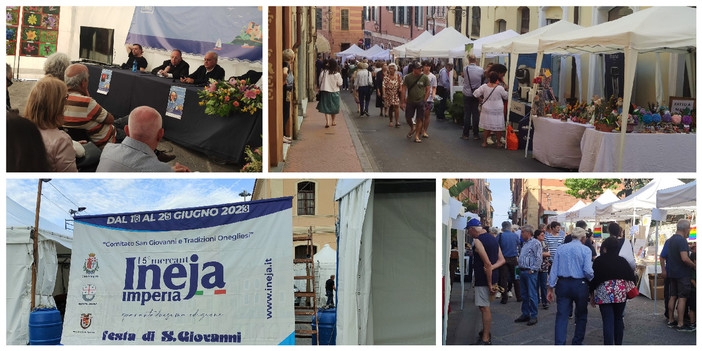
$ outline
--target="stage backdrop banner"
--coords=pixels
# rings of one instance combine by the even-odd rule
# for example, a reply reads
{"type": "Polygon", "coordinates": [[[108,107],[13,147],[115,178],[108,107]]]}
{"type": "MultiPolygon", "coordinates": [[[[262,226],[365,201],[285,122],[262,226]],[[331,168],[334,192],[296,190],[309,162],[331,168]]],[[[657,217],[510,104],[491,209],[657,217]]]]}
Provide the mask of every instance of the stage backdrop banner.
{"type": "MultiPolygon", "coordinates": [[[[209,51],[216,51],[218,56],[230,59],[253,61],[260,61],[262,57],[262,29],[263,15],[260,7],[170,7],[136,6],[131,25],[126,39],[127,43],[137,43],[147,48],[166,50],[180,49],[184,53],[199,55],[204,55],[209,51]]],[[[193,72],[201,63],[190,62],[193,72]]]]}
{"type": "Polygon", "coordinates": [[[292,197],[204,207],[134,213],[75,217],[71,272],[62,339],[63,344],[161,344],[184,345],[241,344],[294,344],[293,258],[292,237],[292,197]]]}

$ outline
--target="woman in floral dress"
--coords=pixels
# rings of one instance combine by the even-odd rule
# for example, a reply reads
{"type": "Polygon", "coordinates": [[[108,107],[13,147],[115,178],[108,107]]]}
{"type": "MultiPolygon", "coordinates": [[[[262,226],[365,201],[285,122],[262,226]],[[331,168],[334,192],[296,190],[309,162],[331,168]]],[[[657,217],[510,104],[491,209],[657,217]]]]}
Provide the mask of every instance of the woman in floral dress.
{"type": "Polygon", "coordinates": [[[401,78],[399,72],[398,74],[396,64],[392,63],[388,67],[388,73],[384,76],[382,86],[382,97],[383,95],[384,106],[388,108],[388,114],[390,118],[389,128],[393,126],[393,115],[394,117],[394,127],[400,127],[399,118],[399,92],[401,84],[401,78]]]}
{"type": "Polygon", "coordinates": [[[619,241],[614,237],[609,237],[602,243],[601,254],[593,263],[594,276],[590,283],[590,305],[599,305],[603,323],[604,345],[622,345],[624,326],[623,317],[628,291],[635,287],[635,275],[627,260],[619,255],[619,241]]]}

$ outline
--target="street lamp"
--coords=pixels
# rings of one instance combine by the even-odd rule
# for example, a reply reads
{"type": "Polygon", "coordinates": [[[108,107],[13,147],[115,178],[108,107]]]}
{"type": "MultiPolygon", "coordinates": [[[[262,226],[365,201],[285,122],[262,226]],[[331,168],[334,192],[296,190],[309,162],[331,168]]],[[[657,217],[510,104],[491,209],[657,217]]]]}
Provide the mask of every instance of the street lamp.
{"type": "Polygon", "coordinates": [[[78,207],[78,209],[77,210],[71,209],[70,208],[69,212],[72,217],[74,217],[76,213],[81,212],[87,209],[85,208],[87,207],[78,207]]]}
{"type": "Polygon", "coordinates": [[[244,198],[244,201],[246,201],[246,197],[251,195],[253,194],[248,193],[247,190],[244,190],[238,195],[244,198]]]}

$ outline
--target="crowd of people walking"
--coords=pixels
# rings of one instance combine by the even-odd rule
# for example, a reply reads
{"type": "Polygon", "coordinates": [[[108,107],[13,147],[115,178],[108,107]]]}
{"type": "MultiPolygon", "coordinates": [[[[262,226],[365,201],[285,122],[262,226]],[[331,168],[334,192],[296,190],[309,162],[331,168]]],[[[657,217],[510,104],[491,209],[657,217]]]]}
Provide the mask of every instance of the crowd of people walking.
{"type": "Polygon", "coordinates": [[[435,120],[446,120],[447,102],[451,100],[451,87],[455,85],[460,75],[463,82],[463,116],[450,116],[455,119],[463,118],[463,139],[468,139],[472,130],[474,140],[481,140],[483,148],[494,143],[499,148],[504,147],[504,136],[506,121],[506,102],[509,90],[503,79],[507,69],[503,64],[490,64],[484,69],[476,65],[477,59],[473,56],[469,56],[470,64],[464,68],[462,72],[455,72],[453,64],[449,62],[415,61],[405,62],[404,66],[394,62],[349,59],[344,61],[332,58],[317,61],[318,110],[326,114],[326,127],[335,125],[334,119],[338,111],[335,103],[340,101],[334,93],[344,90],[350,91],[356,103],[355,117],[372,117],[369,108],[375,92],[375,106],[378,110],[378,117],[388,117],[388,127],[401,128],[400,110],[404,115],[404,119],[409,131],[407,138],[419,144],[429,137],[428,131],[431,120],[431,111],[435,112],[435,120]],[[491,137],[494,133],[495,142],[491,137]]]}
{"type": "MultiPolygon", "coordinates": [[[[575,328],[571,341],[573,345],[584,344],[588,317],[588,305],[599,308],[602,321],[602,334],[605,345],[622,345],[624,340],[626,302],[638,294],[633,249],[620,226],[612,221],[607,227],[608,237],[600,243],[599,255],[596,249],[592,235],[585,221],[578,221],[567,235],[558,222],[539,225],[537,230],[532,225],[514,226],[508,221],[502,222],[502,232],[491,235],[476,219],[471,219],[466,226],[467,233],[473,238],[472,253],[476,305],[481,313],[482,327],[478,334],[476,344],[483,345],[493,344],[490,329],[492,318],[490,310],[492,301],[499,298],[501,304],[507,304],[511,295],[521,304],[521,314],[513,321],[531,326],[545,322],[538,319],[540,305],[544,311],[554,304],[557,310],[553,324],[555,345],[566,345],[569,319],[574,318],[575,328]]],[[[664,269],[667,326],[681,332],[692,332],[696,330],[695,299],[696,245],[689,246],[690,220],[682,219],[677,222],[677,232],[667,240],[661,253],[661,264],[664,269]]]]}

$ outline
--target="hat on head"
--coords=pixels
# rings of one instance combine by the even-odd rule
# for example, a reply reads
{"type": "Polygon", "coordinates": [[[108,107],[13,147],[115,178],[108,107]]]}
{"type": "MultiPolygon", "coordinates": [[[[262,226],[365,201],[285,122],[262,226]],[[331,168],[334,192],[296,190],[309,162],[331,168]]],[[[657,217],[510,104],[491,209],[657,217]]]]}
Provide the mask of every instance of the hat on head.
{"type": "Polygon", "coordinates": [[[416,69],[421,69],[422,67],[422,65],[417,61],[413,61],[415,62],[410,63],[409,68],[413,70],[416,69]]]}
{"type": "Polygon", "coordinates": [[[467,222],[466,229],[470,227],[477,226],[481,226],[481,222],[477,219],[476,218],[472,218],[467,222]]]}

